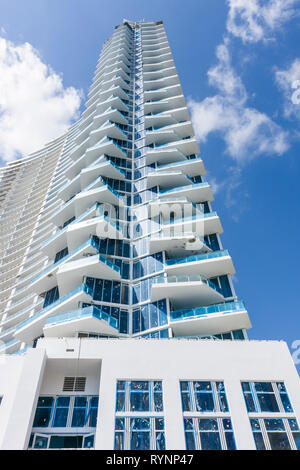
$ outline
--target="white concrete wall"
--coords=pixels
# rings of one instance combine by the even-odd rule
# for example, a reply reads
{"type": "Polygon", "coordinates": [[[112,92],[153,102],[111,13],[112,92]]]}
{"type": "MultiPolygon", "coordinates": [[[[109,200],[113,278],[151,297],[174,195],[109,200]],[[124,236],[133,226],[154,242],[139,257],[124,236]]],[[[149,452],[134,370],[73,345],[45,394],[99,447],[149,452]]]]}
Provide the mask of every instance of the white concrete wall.
{"type": "Polygon", "coordinates": [[[0,431],[0,448],[23,448],[31,430],[34,411],[33,406],[39,394],[61,394],[63,376],[78,374],[88,376],[86,393],[99,394],[99,409],[95,449],[113,449],[116,388],[116,381],[120,379],[130,379],[135,380],[150,379],[163,381],[164,411],[167,449],[185,449],[179,380],[224,380],[236,442],[239,449],[255,449],[240,382],[244,380],[284,381],[296,415],[300,424],[300,381],[286,344],[282,342],[268,341],[152,340],[108,340],[67,338],[69,340],[49,338],[40,340],[37,349],[29,351],[24,357],[9,357],[6,365],[0,366],[0,393],[4,395],[3,403],[0,407],[0,417],[2,424],[0,431]],[[46,355],[48,365],[44,366],[46,355]],[[13,366],[15,373],[10,373],[13,366]],[[7,380],[6,386],[1,385],[7,380]]]}

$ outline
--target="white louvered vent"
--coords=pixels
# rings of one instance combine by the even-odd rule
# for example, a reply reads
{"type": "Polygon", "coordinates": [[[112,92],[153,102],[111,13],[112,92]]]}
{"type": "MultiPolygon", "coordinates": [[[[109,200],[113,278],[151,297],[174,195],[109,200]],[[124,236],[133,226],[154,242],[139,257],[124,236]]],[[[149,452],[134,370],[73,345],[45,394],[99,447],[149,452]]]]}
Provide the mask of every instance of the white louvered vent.
{"type": "Polygon", "coordinates": [[[86,381],[86,377],[64,377],[63,391],[70,392],[83,392],[85,391],[86,381]]]}

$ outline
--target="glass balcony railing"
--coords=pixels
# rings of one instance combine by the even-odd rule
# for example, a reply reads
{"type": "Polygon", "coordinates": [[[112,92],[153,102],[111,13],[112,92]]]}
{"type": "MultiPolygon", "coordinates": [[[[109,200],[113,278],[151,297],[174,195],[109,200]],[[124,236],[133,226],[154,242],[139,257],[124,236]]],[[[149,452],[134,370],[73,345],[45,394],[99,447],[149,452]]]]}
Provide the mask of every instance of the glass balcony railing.
{"type": "Polygon", "coordinates": [[[182,321],[188,319],[206,316],[210,314],[217,313],[221,313],[223,314],[240,311],[246,311],[245,304],[241,301],[234,301],[236,302],[231,302],[213,305],[205,307],[199,307],[191,309],[187,309],[175,311],[170,311],[170,318],[172,322],[178,321],[182,321]]]}
{"type": "Polygon", "coordinates": [[[165,264],[168,266],[179,264],[189,263],[194,262],[206,260],[223,257],[229,256],[229,254],[228,250],[221,250],[219,251],[214,251],[210,253],[200,254],[188,257],[173,259],[166,260],[165,264]]]}
{"type": "Polygon", "coordinates": [[[161,165],[153,170],[153,171],[160,170],[171,169],[175,166],[181,166],[187,164],[191,164],[198,161],[198,162],[202,162],[202,158],[198,157],[197,157],[189,161],[185,160],[181,161],[178,161],[162,165],[161,165]]]}
{"type": "Polygon", "coordinates": [[[204,276],[200,274],[189,274],[187,275],[174,275],[166,277],[163,276],[163,275],[153,278],[153,285],[158,284],[185,283],[200,282],[206,284],[213,289],[221,294],[222,294],[222,290],[211,281],[209,280],[204,276]]]}
{"type": "Polygon", "coordinates": [[[170,194],[175,192],[186,191],[187,189],[191,190],[192,189],[201,189],[209,187],[209,184],[206,182],[202,182],[204,183],[193,183],[190,185],[183,186],[170,189],[162,190],[161,189],[160,194],[170,194]]]}
{"type": "Polygon", "coordinates": [[[70,321],[77,320],[92,316],[100,320],[106,321],[109,325],[118,330],[118,320],[107,313],[103,311],[99,308],[95,306],[92,306],[80,309],[71,312],[65,313],[60,314],[48,317],[44,323],[48,326],[52,326],[56,325],[70,321]]]}

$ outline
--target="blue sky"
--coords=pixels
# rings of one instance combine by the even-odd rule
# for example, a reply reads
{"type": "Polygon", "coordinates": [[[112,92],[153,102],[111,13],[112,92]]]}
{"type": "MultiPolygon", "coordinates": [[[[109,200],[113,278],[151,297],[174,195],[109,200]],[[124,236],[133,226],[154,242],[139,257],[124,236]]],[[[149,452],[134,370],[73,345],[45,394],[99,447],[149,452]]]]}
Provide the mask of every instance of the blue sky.
{"type": "Polygon", "coordinates": [[[133,20],[163,20],[165,25],[184,92],[188,100],[209,181],[215,190],[214,210],[218,211],[224,226],[223,245],[230,250],[236,267],[235,284],[238,295],[247,305],[253,326],[249,333],[250,339],[284,339],[299,359],[293,343],[300,340],[299,323],[299,256],[297,247],[300,225],[299,209],[300,149],[300,92],[300,55],[299,0],[215,0],[203,1],[191,0],[113,1],[90,0],[0,0],[0,154],[2,161],[14,159],[35,149],[62,133],[83,108],[102,44],[112,33],[113,27],[125,18],[133,20]]]}

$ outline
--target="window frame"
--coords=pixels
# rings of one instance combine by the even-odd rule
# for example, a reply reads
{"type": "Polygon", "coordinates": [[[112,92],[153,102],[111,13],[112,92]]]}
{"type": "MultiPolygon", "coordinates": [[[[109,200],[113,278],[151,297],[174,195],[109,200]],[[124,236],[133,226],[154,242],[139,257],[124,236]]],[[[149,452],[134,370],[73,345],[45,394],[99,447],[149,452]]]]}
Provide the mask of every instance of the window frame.
{"type": "MultiPolygon", "coordinates": [[[[259,416],[249,416],[251,430],[256,447],[256,443],[254,435],[260,433],[262,436],[263,442],[266,450],[272,450],[270,441],[269,437],[269,433],[284,432],[282,431],[277,431],[267,430],[265,420],[272,420],[277,421],[279,420],[283,422],[284,427],[284,431],[288,439],[290,447],[290,450],[296,450],[300,450],[300,444],[298,449],[294,437],[293,433],[299,433],[300,435],[300,430],[298,422],[295,416],[283,417],[277,417],[264,415],[263,417],[259,416]],[[291,427],[289,423],[291,419],[297,422],[298,429],[293,432],[291,427]],[[252,426],[252,421],[258,421],[260,427],[258,431],[254,430],[252,426]]],[[[287,450],[286,448],[282,450],[287,450]]]]}
{"type": "Polygon", "coordinates": [[[220,413],[229,414],[229,405],[224,380],[179,380],[179,386],[181,399],[182,411],[184,413],[197,413],[201,414],[208,413],[220,413]],[[206,383],[210,383],[211,388],[211,392],[207,392],[204,390],[200,393],[207,393],[208,395],[211,393],[212,395],[214,405],[214,409],[212,410],[199,411],[197,408],[197,404],[195,388],[194,384],[199,382],[206,383]],[[183,398],[183,394],[188,394],[189,402],[191,406],[191,410],[184,410],[183,398]],[[221,403],[221,395],[225,396],[227,406],[227,410],[223,411],[221,403]],[[182,384],[187,382],[188,386],[188,391],[182,390],[182,384]],[[217,384],[222,384],[223,388],[223,393],[220,393],[219,389],[217,384]]]}
{"type": "Polygon", "coordinates": [[[217,430],[220,441],[221,447],[222,448],[217,450],[237,450],[237,448],[235,436],[231,418],[229,416],[223,417],[211,415],[207,416],[191,416],[184,416],[184,430],[186,449],[189,450],[194,450],[192,449],[188,449],[187,442],[187,434],[193,434],[195,446],[195,450],[215,450],[213,449],[202,449],[201,442],[201,432],[210,432],[212,433],[217,431],[210,430],[204,431],[199,428],[199,421],[204,420],[211,419],[216,421],[218,426],[217,430]],[[226,433],[231,434],[233,438],[235,449],[228,449],[228,446],[226,438],[226,433]],[[193,428],[192,430],[187,430],[185,426],[185,421],[188,420],[192,422],[193,428]],[[225,419],[230,421],[231,428],[230,430],[226,430],[224,423],[225,419]]]}
{"type": "MultiPolygon", "coordinates": [[[[97,421],[99,413],[99,395],[85,395],[81,393],[75,394],[65,393],[67,394],[55,395],[42,395],[38,398],[52,398],[53,400],[51,408],[50,417],[47,426],[32,426],[32,432],[42,434],[50,432],[54,433],[61,429],[66,430],[66,429],[74,431],[80,429],[84,434],[83,430],[94,430],[97,426],[97,421]],[[85,398],[86,400],[85,416],[84,421],[84,426],[72,426],[73,416],[74,411],[76,407],[74,406],[76,398],[85,398]],[[54,426],[54,422],[56,414],[56,410],[62,407],[58,405],[58,398],[70,398],[68,408],[67,406],[63,407],[68,409],[65,426],[54,426]],[[91,414],[91,410],[97,409],[96,426],[90,426],[91,414]],[[92,402],[96,397],[98,400],[98,407],[92,406],[92,402]]],[[[36,406],[35,414],[34,418],[35,420],[36,413],[39,406],[36,406]]]]}
{"type": "Polygon", "coordinates": [[[257,413],[285,413],[287,414],[294,413],[293,407],[284,381],[248,381],[243,380],[241,383],[241,387],[247,412],[248,414],[257,413]],[[261,405],[259,399],[259,395],[263,395],[261,394],[272,395],[275,397],[278,411],[266,410],[261,410],[261,405]],[[261,392],[256,390],[255,384],[259,383],[263,383],[270,384],[272,388],[273,392],[261,392]],[[248,405],[246,399],[246,395],[250,395],[254,404],[255,410],[251,411],[248,410],[248,405]],[[286,396],[290,405],[291,410],[286,410],[281,397],[282,395],[286,396]],[[248,384],[250,391],[245,391],[242,384],[248,384]],[[285,392],[279,392],[279,385],[283,384],[285,392]]]}

